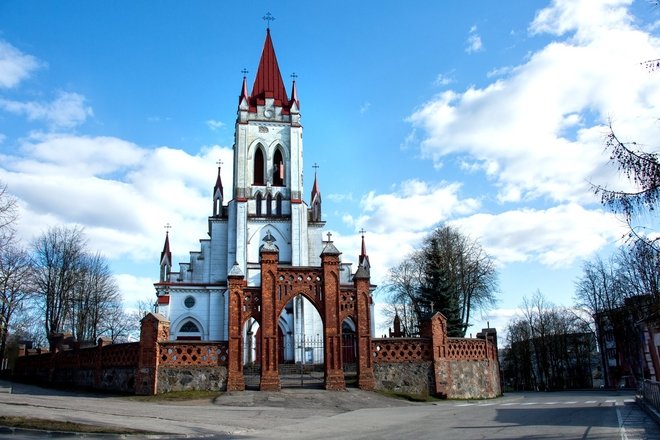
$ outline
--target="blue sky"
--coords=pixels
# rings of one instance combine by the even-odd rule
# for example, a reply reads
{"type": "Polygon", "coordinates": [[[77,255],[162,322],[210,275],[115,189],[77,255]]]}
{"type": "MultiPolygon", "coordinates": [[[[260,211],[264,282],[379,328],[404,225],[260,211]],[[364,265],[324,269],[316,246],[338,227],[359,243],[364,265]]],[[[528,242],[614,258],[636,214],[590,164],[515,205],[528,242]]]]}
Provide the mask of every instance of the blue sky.
{"type": "Polygon", "coordinates": [[[310,196],[314,163],[318,163],[325,220],[346,262],[357,260],[360,228],[365,228],[374,281],[382,285],[388,268],[400,261],[432,228],[450,223],[479,241],[499,263],[501,291],[499,305],[470,330],[477,332],[487,320],[501,329],[523,300],[538,289],[556,304],[570,305],[583,259],[614,250],[625,230],[619,220],[601,208],[588,183],[619,184],[602,148],[608,118],[622,137],[657,149],[660,96],[660,73],[648,73],[639,62],[660,57],[660,10],[644,0],[473,1],[469,2],[307,2],[127,1],[66,1],[6,0],[0,3],[0,180],[21,203],[20,234],[26,242],[52,224],[84,225],[92,247],[108,255],[128,304],[152,296],[166,223],[172,223],[171,240],[175,261],[182,261],[205,235],[218,159],[222,159],[224,185],[231,186],[231,145],[243,67],[251,85],[265,37],[265,12],[275,15],[271,28],[279,65],[289,91],[292,73],[296,72],[304,132],[305,187],[310,196]]]}

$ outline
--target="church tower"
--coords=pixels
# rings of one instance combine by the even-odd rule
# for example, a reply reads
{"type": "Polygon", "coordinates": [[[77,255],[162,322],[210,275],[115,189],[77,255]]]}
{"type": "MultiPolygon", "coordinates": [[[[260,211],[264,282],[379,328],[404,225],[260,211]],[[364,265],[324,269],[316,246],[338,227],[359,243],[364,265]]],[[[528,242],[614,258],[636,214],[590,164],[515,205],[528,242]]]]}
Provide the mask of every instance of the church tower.
{"type": "Polygon", "coordinates": [[[229,267],[237,262],[250,284],[258,284],[259,264],[259,252],[268,233],[274,238],[274,246],[278,249],[280,262],[297,266],[320,265],[321,217],[311,218],[303,199],[303,128],[300,122],[300,105],[295,79],[292,84],[291,95],[287,94],[277,60],[270,33],[268,28],[259,64],[251,92],[247,89],[247,78],[243,78],[235,129],[234,158],[234,190],[233,199],[229,204],[230,224],[236,235],[229,248],[229,267]]]}

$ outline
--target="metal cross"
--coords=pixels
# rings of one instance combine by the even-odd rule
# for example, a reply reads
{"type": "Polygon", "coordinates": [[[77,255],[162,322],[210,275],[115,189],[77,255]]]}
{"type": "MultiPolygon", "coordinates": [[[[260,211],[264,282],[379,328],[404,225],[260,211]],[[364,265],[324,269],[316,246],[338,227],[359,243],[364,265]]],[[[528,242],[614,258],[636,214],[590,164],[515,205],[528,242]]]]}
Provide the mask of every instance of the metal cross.
{"type": "Polygon", "coordinates": [[[327,232],[328,242],[331,242],[331,236],[332,236],[331,232],[328,232],[328,234],[327,232]]]}
{"type": "Polygon", "coordinates": [[[224,162],[220,159],[215,163],[219,166],[223,165],[224,162]]]}
{"type": "Polygon", "coordinates": [[[360,231],[358,231],[363,237],[364,235],[366,232],[367,231],[363,228],[362,227],[360,231]]]}
{"type": "Polygon", "coordinates": [[[275,20],[275,18],[270,12],[266,12],[268,13],[263,17],[261,18],[266,21],[267,21],[267,29],[270,29],[270,22],[275,20]]]}
{"type": "Polygon", "coordinates": [[[292,77],[294,81],[297,79],[298,75],[294,72],[290,75],[291,79],[292,77]]]}
{"type": "Polygon", "coordinates": [[[311,166],[315,169],[315,173],[316,171],[320,166],[316,163],[315,162],[313,166],[311,166]]]}
{"type": "Polygon", "coordinates": [[[431,312],[433,315],[434,309],[434,301],[432,301],[430,302],[431,308],[431,312]]]}
{"type": "Polygon", "coordinates": [[[241,72],[245,78],[245,76],[250,72],[245,68],[244,67],[241,71],[241,72]]]}
{"type": "Polygon", "coordinates": [[[166,233],[169,233],[169,229],[173,228],[172,227],[169,222],[163,227],[166,229],[166,233]]]}

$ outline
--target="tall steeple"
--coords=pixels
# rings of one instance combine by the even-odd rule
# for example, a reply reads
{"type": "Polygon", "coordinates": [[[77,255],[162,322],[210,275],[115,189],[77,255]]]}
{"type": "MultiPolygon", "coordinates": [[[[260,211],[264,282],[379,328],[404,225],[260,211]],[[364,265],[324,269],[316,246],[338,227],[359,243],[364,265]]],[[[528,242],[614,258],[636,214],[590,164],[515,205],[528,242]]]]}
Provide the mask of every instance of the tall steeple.
{"type": "Polygon", "coordinates": [[[223,216],[223,205],[224,195],[222,182],[221,177],[221,168],[222,167],[218,166],[218,173],[216,182],[213,191],[213,216],[223,216]]]}
{"type": "Polygon", "coordinates": [[[319,189],[318,184],[316,170],[319,166],[315,164],[313,167],[315,168],[315,173],[313,187],[312,187],[310,204],[311,208],[311,222],[318,222],[322,221],[321,200],[321,193],[319,189]]]}
{"type": "Polygon", "coordinates": [[[268,28],[258,69],[252,89],[249,101],[250,105],[250,112],[256,112],[256,106],[264,104],[266,99],[270,98],[274,99],[274,105],[283,107],[283,113],[287,113],[290,106],[286,91],[279,68],[269,29],[268,28]]]}
{"type": "MultiPolygon", "coordinates": [[[[166,236],[164,245],[163,250],[161,253],[160,270],[160,282],[164,282],[167,281],[167,276],[171,270],[172,260],[172,255],[170,250],[169,237],[169,231],[166,231],[166,236]]],[[[169,223],[165,228],[170,228],[169,223]]]]}

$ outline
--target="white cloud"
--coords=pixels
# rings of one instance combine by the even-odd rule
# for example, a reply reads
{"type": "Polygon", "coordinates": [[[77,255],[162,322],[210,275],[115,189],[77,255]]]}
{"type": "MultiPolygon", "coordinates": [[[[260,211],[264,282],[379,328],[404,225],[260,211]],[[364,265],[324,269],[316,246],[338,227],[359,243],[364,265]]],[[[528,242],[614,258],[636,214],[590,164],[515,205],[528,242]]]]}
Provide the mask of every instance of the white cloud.
{"type": "Polygon", "coordinates": [[[216,120],[211,119],[206,121],[207,126],[213,131],[215,131],[225,126],[224,122],[216,120]]]}
{"type": "Polygon", "coordinates": [[[364,214],[355,223],[377,233],[385,233],[402,230],[413,232],[426,230],[443,221],[455,215],[465,215],[476,211],[480,205],[479,201],[471,198],[465,199],[459,199],[459,193],[461,185],[457,183],[433,185],[417,180],[410,180],[402,183],[395,193],[383,194],[377,194],[373,191],[364,196],[360,203],[364,214]]]}
{"type": "Polygon", "coordinates": [[[422,155],[439,163],[448,154],[468,155],[489,170],[488,175],[500,188],[499,198],[502,202],[539,199],[546,199],[561,202],[594,202],[589,182],[606,183],[614,175],[604,166],[608,158],[603,152],[607,121],[611,117],[618,132],[637,137],[639,142],[655,145],[658,133],[657,116],[660,112],[660,82],[651,79],[638,62],[660,52],[660,40],[632,26],[624,7],[627,2],[587,0],[583,2],[571,1],[555,1],[552,7],[540,12],[530,28],[534,33],[549,32],[569,36],[563,41],[554,41],[529,56],[523,64],[510,68],[509,74],[483,87],[472,87],[464,91],[447,90],[429,100],[410,116],[409,121],[420,138],[422,155]]]}
{"type": "Polygon", "coordinates": [[[364,114],[368,111],[371,106],[371,104],[370,102],[366,102],[364,103],[363,103],[359,110],[360,114],[364,114]]]}
{"type": "Polygon", "coordinates": [[[447,222],[458,227],[465,233],[479,241],[489,253],[502,265],[515,262],[537,261],[551,267],[561,267],[569,265],[582,258],[587,258],[606,245],[619,242],[627,231],[626,226],[612,215],[601,210],[588,210],[577,204],[567,204],[543,210],[529,209],[512,210],[498,214],[479,214],[447,222]]]}
{"type": "Polygon", "coordinates": [[[0,40],[0,88],[11,88],[16,86],[23,80],[29,77],[33,71],[42,65],[35,57],[24,53],[5,41],[0,40]]]}
{"type": "Polygon", "coordinates": [[[205,219],[212,211],[212,189],[216,179],[217,168],[215,163],[219,156],[228,166],[223,167],[225,194],[231,195],[232,149],[215,146],[202,148],[199,154],[191,155],[183,151],[165,147],[146,149],[118,138],[47,134],[35,136],[24,142],[18,150],[21,155],[0,156],[0,180],[8,185],[8,189],[18,200],[21,207],[20,234],[28,241],[54,224],[75,224],[83,226],[93,248],[100,250],[111,259],[129,256],[137,260],[149,260],[158,255],[163,237],[163,225],[168,222],[174,226],[171,234],[172,250],[176,255],[185,257],[189,250],[194,249],[206,224],[205,219]]]}
{"type": "Polygon", "coordinates": [[[442,73],[438,74],[433,84],[437,86],[446,86],[454,82],[455,81],[451,75],[449,74],[445,74],[442,73]]]}
{"type": "Polygon", "coordinates": [[[465,51],[470,54],[473,53],[478,52],[483,50],[483,44],[481,38],[477,32],[477,25],[471,27],[469,32],[465,51]]]}
{"type": "Polygon", "coordinates": [[[23,102],[5,99],[0,99],[0,108],[8,112],[26,116],[30,120],[36,120],[45,121],[52,128],[71,128],[81,124],[86,120],[88,116],[92,116],[93,112],[91,107],[86,105],[84,96],[76,93],[66,92],[60,92],[53,102],[23,102]]]}

